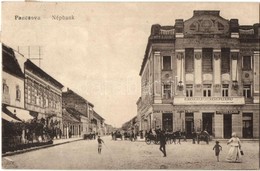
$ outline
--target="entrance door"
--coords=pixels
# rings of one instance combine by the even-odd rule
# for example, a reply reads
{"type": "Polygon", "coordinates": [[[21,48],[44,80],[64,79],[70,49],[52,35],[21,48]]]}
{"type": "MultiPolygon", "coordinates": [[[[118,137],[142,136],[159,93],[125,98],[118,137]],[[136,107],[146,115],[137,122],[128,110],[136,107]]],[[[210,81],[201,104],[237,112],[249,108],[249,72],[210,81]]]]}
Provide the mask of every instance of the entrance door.
{"type": "Polygon", "coordinates": [[[224,138],[231,138],[232,130],[232,115],[230,114],[223,114],[224,126],[224,138]]]}
{"type": "Polygon", "coordinates": [[[243,113],[243,138],[253,138],[253,128],[252,130],[253,126],[253,122],[252,120],[253,116],[252,113],[243,113]]]}
{"type": "Polygon", "coordinates": [[[165,130],[172,131],[173,129],[173,114],[171,113],[163,113],[162,120],[163,118],[163,125],[162,126],[163,130],[165,130]]]}
{"type": "Polygon", "coordinates": [[[185,126],[186,136],[187,138],[191,138],[192,137],[192,133],[194,128],[194,118],[193,113],[185,113],[185,126]]]}
{"type": "Polygon", "coordinates": [[[204,113],[202,114],[203,126],[203,131],[206,130],[211,136],[212,134],[212,123],[213,113],[204,113]]]}

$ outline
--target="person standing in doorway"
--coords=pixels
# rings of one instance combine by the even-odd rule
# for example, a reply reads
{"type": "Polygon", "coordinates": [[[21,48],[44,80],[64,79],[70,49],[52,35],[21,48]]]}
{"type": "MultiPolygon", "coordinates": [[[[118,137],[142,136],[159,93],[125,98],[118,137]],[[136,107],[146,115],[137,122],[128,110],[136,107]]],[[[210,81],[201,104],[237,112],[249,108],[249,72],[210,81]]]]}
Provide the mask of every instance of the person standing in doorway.
{"type": "Polygon", "coordinates": [[[100,137],[99,135],[97,140],[98,142],[98,153],[101,154],[102,147],[102,143],[104,143],[104,142],[100,137]]]}
{"type": "Polygon", "coordinates": [[[214,147],[213,146],[213,150],[215,150],[215,154],[217,158],[217,162],[219,162],[219,154],[221,149],[222,151],[222,147],[219,145],[219,141],[216,141],[216,143],[214,147]]]}
{"type": "Polygon", "coordinates": [[[165,155],[162,157],[166,157],[166,138],[165,131],[164,130],[160,132],[159,136],[160,144],[160,149],[159,147],[160,151],[165,155]]]}

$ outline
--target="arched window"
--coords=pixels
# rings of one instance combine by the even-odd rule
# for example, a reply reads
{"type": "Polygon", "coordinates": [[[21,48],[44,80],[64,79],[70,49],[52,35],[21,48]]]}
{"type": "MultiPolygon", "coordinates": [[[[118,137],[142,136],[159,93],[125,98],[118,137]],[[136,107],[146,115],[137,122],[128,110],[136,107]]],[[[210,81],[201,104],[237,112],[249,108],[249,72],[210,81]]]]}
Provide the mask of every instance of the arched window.
{"type": "Polygon", "coordinates": [[[19,85],[16,85],[16,100],[19,101],[21,100],[21,93],[19,85]]]}

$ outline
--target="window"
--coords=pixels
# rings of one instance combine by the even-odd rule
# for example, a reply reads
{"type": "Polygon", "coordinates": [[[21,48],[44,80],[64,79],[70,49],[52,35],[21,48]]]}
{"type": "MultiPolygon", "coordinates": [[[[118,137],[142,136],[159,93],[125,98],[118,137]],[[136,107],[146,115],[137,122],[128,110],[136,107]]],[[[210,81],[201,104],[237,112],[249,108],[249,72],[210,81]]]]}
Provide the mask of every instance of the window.
{"type": "Polygon", "coordinates": [[[163,98],[166,99],[170,99],[171,97],[171,84],[164,84],[163,87],[163,98]]]}
{"type": "Polygon", "coordinates": [[[213,72],[213,61],[212,63],[213,49],[211,48],[203,48],[202,51],[202,71],[207,73],[209,72],[213,72]]]}
{"type": "Polygon", "coordinates": [[[21,92],[18,84],[16,87],[16,100],[19,101],[21,100],[21,92]]]}
{"type": "Polygon", "coordinates": [[[230,71],[230,49],[228,48],[222,48],[221,51],[221,71],[222,75],[224,73],[229,73],[230,71]]]}
{"type": "Polygon", "coordinates": [[[203,87],[203,96],[206,97],[211,97],[211,84],[204,84],[203,87]]]}
{"type": "Polygon", "coordinates": [[[192,48],[186,48],[185,51],[185,71],[188,72],[193,72],[194,68],[194,49],[192,48]]]}
{"type": "Polygon", "coordinates": [[[192,97],[193,95],[193,85],[191,84],[187,84],[186,87],[186,97],[192,97]]]}
{"type": "Polygon", "coordinates": [[[222,87],[222,97],[227,97],[228,95],[229,85],[227,84],[223,84],[222,87]]]}
{"type": "Polygon", "coordinates": [[[251,98],[251,85],[244,85],[243,88],[243,96],[246,98],[251,98]]]}
{"type": "Polygon", "coordinates": [[[252,66],[251,56],[243,56],[243,70],[251,70],[252,69],[251,64],[252,66]]]}
{"type": "Polygon", "coordinates": [[[3,79],[3,92],[4,94],[8,94],[9,92],[9,88],[7,84],[5,79],[3,79]]]}
{"type": "Polygon", "coordinates": [[[166,70],[171,70],[171,56],[163,56],[163,68],[161,69],[166,70]]]}

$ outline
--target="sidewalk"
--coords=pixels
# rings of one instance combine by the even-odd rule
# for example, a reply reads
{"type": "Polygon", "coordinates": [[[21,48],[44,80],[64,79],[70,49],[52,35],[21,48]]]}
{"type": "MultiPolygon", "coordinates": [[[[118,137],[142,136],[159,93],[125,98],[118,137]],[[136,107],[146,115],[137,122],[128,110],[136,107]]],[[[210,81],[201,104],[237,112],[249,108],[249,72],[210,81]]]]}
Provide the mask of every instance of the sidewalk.
{"type": "Polygon", "coordinates": [[[30,148],[21,150],[19,150],[12,152],[7,152],[4,154],[2,154],[2,157],[10,156],[18,154],[21,154],[26,152],[33,151],[41,149],[55,146],[64,144],[77,141],[83,140],[83,138],[81,137],[72,137],[74,138],[64,139],[66,138],[59,139],[55,139],[53,140],[53,144],[46,145],[35,147],[30,148]]]}

